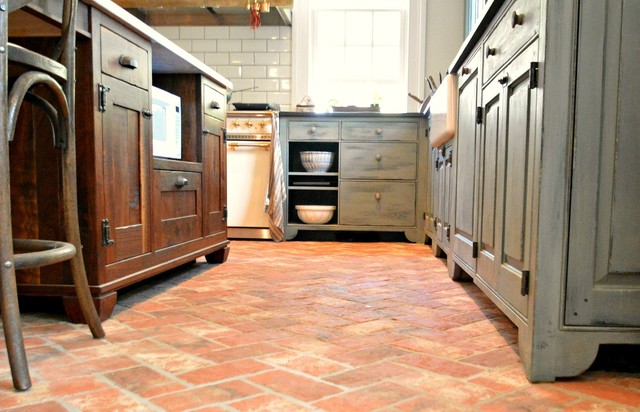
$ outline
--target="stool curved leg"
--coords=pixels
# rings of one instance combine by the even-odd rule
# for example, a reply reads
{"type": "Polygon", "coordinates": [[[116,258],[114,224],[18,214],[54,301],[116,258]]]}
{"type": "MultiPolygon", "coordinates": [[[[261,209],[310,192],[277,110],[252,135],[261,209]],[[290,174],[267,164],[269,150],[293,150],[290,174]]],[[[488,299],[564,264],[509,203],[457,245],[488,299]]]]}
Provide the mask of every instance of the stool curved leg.
{"type": "Polygon", "coordinates": [[[2,128],[0,147],[0,294],[0,300],[4,333],[9,361],[14,387],[18,390],[26,390],[31,387],[31,383],[21,327],[20,314],[19,310],[13,253],[10,191],[9,148],[9,142],[6,136],[6,123],[0,118],[0,128],[2,128]]]}

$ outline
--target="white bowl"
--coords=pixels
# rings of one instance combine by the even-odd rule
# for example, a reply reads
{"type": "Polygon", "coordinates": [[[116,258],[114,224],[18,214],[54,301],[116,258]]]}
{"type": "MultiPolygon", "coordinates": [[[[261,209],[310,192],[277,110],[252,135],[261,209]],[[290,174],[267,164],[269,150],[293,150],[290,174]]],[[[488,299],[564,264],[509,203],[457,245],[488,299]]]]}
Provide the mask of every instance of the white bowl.
{"type": "Polygon", "coordinates": [[[295,207],[299,218],[305,223],[310,224],[324,224],[328,222],[332,219],[336,206],[307,205],[296,205],[295,207]]]}
{"type": "Polygon", "coordinates": [[[327,151],[303,151],[299,153],[303,166],[307,172],[312,173],[322,173],[327,172],[333,163],[334,153],[327,151]]]}

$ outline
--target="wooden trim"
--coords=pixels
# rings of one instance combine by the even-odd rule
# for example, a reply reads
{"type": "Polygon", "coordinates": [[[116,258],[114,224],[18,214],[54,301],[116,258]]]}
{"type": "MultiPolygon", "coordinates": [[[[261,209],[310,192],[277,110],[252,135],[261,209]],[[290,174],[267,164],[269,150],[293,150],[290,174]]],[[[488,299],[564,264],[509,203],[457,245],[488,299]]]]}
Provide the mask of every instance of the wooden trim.
{"type": "MultiPolygon", "coordinates": [[[[114,0],[115,3],[124,8],[155,8],[188,7],[202,8],[211,7],[217,8],[220,7],[231,7],[244,8],[247,4],[247,0],[114,0]]],[[[293,0],[269,0],[271,7],[293,7],[293,0]]]]}

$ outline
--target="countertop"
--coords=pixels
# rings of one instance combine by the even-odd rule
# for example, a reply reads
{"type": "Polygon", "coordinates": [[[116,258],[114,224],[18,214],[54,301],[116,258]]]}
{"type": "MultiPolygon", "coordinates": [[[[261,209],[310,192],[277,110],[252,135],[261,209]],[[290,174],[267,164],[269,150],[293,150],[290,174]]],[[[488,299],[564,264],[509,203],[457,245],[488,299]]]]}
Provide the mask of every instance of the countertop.
{"type": "Polygon", "coordinates": [[[421,113],[416,112],[406,113],[390,113],[368,112],[336,112],[326,113],[304,112],[284,112],[280,112],[280,117],[320,118],[318,119],[327,118],[352,118],[356,117],[361,118],[396,118],[400,117],[411,118],[416,118],[423,117],[421,113]]]}

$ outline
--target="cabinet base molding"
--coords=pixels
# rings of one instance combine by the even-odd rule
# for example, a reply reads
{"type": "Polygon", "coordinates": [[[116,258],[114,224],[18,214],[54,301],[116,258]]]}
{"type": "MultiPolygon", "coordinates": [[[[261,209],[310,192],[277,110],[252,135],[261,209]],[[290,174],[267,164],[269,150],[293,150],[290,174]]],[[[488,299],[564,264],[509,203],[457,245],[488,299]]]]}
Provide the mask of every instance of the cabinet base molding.
{"type": "MultiPolygon", "coordinates": [[[[101,321],[104,321],[110,318],[117,301],[117,292],[113,291],[93,298],[93,302],[96,308],[101,321]]],[[[71,323],[86,323],[85,319],[80,306],[79,301],[76,296],[64,296],[62,299],[66,315],[71,323]]]]}
{"type": "Polygon", "coordinates": [[[230,250],[230,246],[226,246],[223,248],[215,251],[211,253],[205,255],[205,258],[208,263],[213,264],[217,264],[226,262],[226,259],[227,261],[230,250]]]}

